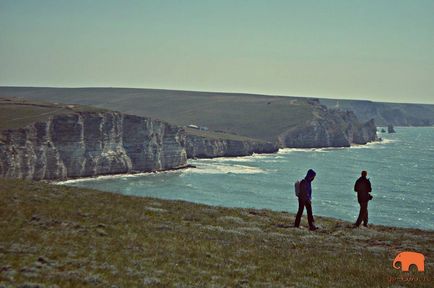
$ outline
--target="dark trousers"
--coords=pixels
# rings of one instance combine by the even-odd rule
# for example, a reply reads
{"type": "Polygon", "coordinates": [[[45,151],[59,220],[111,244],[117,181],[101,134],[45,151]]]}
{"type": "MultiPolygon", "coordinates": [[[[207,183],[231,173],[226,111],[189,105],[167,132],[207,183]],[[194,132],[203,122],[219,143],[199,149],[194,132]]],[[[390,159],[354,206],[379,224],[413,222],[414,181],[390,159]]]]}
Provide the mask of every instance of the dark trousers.
{"type": "Polygon", "coordinates": [[[312,211],[311,201],[309,200],[301,200],[299,197],[298,202],[299,202],[299,206],[295,221],[294,225],[295,227],[299,227],[301,219],[304,209],[304,207],[306,207],[308,218],[309,226],[312,227],[314,226],[314,219],[312,211]]]}
{"type": "Polygon", "coordinates": [[[360,208],[359,215],[357,220],[355,224],[357,226],[359,226],[362,222],[363,220],[363,225],[367,226],[368,222],[368,203],[367,201],[365,202],[359,202],[360,208]]]}

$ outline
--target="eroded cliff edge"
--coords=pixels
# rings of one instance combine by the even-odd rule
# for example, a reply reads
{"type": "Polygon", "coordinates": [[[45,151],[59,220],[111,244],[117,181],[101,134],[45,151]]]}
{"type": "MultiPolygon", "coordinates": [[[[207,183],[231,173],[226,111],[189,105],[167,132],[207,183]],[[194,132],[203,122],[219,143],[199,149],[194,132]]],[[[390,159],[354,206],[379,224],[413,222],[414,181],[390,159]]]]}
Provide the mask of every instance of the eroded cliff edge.
{"type": "Polygon", "coordinates": [[[251,155],[254,153],[258,154],[267,153],[274,153],[278,151],[278,146],[273,143],[251,139],[220,139],[215,137],[196,135],[189,133],[188,132],[186,142],[186,149],[188,158],[203,158],[226,157],[246,156],[251,155]]]}
{"type": "Polygon", "coordinates": [[[124,114],[117,112],[77,112],[68,114],[55,115],[50,117],[45,121],[36,122],[28,125],[23,128],[2,130],[0,137],[0,176],[7,178],[18,178],[38,180],[45,179],[62,179],[110,174],[159,171],[178,168],[185,166],[187,161],[187,154],[185,148],[185,132],[182,128],[149,118],[124,114]]]}
{"type": "Polygon", "coordinates": [[[379,140],[376,133],[377,129],[373,119],[365,123],[361,123],[352,111],[331,110],[319,104],[313,117],[304,124],[285,131],[278,135],[277,142],[280,147],[297,148],[313,148],[336,147],[348,147],[354,144],[360,145],[379,140]]]}

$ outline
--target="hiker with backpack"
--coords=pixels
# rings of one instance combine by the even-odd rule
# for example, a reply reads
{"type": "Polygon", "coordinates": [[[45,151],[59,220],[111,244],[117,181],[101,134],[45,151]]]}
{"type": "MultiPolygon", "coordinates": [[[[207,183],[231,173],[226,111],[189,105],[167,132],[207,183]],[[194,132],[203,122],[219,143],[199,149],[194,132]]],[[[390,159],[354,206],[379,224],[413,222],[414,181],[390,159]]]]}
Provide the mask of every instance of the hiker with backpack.
{"type": "Polygon", "coordinates": [[[362,171],[361,176],[356,182],[354,186],[354,191],[357,192],[357,197],[360,208],[359,215],[356,222],[353,226],[355,228],[359,227],[362,222],[365,227],[369,226],[368,225],[368,202],[374,198],[370,193],[372,189],[370,181],[367,177],[367,171],[362,171]]]}
{"type": "Polygon", "coordinates": [[[312,197],[312,190],[311,183],[314,179],[316,175],[315,171],[310,168],[307,172],[306,177],[301,181],[295,184],[296,193],[298,200],[299,206],[294,225],[294,227],[299,227],[304,208],[306,207],[308,217],[309,229],[311,230],[315,230],[318,228],[314,224],[314,217],[313,217],[311,201],[312,197]]]}

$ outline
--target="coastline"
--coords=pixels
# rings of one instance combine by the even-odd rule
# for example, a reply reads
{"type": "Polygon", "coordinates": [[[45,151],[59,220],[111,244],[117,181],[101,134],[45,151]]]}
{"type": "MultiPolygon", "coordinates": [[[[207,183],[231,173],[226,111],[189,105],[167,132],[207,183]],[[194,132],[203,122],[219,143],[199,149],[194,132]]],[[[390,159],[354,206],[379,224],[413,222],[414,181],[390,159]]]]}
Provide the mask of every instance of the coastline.
{"type": "MultiPolygon", "coordinates": [[[[380,141],[372,141],[365,144],[354,144],[348,147],[331,147],[309,148],[278,148],[277,152],[265,153],[257,153],[255,152],[249,155],[229,156],[203,157],[188,158],[188,160],[192,160],[196,161],[205,160],[222,159],[220,160],[231,159],[247,159],[250,157],[252,157],[283,154],[294,151],[310,152],[314,152],[332,150],[347,149],[356,148],[365,148],[369,146],[381,144],[386,144],[393,143],[393,140],[384,139],[380,141]]],[[[114,174],[109,174],[85,177],[74,177],[69,179],[63,180],[40,180],[43,182],[56,184],[63,185],[71,182],[92,180],[99,179],[115,178],[136,177],[147,175],[151,175],[157,173],[169,173],[175,171],[193,168],[197,168],[196,165],[188,164],[183,166],[168,169],[145,172],[122,173],[114,174]]]]}

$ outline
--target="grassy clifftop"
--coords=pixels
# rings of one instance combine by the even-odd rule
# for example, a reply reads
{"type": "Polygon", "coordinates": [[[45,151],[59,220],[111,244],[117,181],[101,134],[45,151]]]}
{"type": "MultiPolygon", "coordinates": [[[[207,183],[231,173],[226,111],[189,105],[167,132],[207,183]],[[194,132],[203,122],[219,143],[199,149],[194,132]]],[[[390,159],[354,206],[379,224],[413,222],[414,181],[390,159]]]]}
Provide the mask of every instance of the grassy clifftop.
{"type": "Polygon", "coordinates": [[[294,127],[298,127],[314,117],[315,106],[310,104],[310,100],[305,98],[273,97],[260,95],[229,93],[221,93],[140,89],[102,88],[28,88],[0,87],[0,95],[11,95],[24,98],[67,103],[74,103],[95,106],[141,116],[146,116],[166,121],[181,126],[193,124],[207,127],[211,130],[246,136],[252,138],[274,142],[279,134],[294,127]]]}
{"type": "MultiPolygon", "coordinates": [[[[62,104],[55,102],[49,102],[41,100],[29,100],[20,98],[8,97],[0,97],[0,131],[6,129],[13,129],[22,128],[32,123],[46,120],[51,116],[62,114],[68,114],[78,112],[105,112],[109,111],[108,109],[100,108],[92,106],[72,104],[62,104]]],[[[210,139],[245,141],[249,141],[266,142],[260,140],[233,134],[209,131],[204,131],[196,129],[186,128],[187,133],[191,135],[206,137],[210,139]]],[[[150,115],[141,115],[145,117],[150,115]]],[[[152,117],[156,119],[161,117],[152,117]]]]}
{"type": "Polygon", "coordinates": [[[80,105],[70,105],[31,100],[12,98],[0,97],[0,131],[4,129],[11,129],[22,128],[34,122],[43,121],[47,120],[51,116],[61,114],[68,114],[76,112],[97,112],[108,111],[106,109],[80,105]]]}
{"type": "Polygon", "coordinates": [[[220,208],[183,202],[124,196],[111,193],[32,182],[15,180],[0,180],[0,286],[40,283],[45,285],[56,284],[62,287],[391,287],[390,278],[403,276],[428,277],[417,282],[404,282],[398,279],[395,283],[396,287],[432,287],[432,272],[434,268],[434,232],[418,230],[375,226],[368,229],[350,229],[350,223],[326,218],[318,218],[316,223],[324,228],[313,233],[305,229],[290,228],[295,217],[291,214],[265,210],[220,208]],[[405,250],[418,251],[426,255],[426,273],[411,272],[406,274],[393,269],[391,263],[397,253],[405,250]]]}

